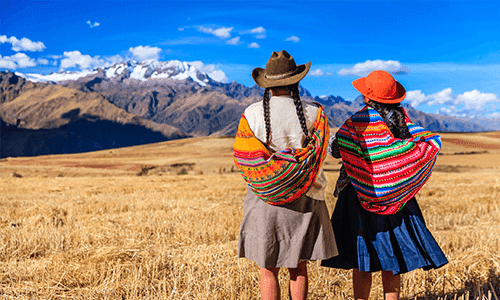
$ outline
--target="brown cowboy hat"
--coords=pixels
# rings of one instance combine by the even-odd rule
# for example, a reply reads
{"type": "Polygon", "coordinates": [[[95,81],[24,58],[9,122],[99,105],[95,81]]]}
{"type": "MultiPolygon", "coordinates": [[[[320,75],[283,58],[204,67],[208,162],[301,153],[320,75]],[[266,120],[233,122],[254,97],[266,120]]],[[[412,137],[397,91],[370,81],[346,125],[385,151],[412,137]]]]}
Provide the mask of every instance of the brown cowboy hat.
{"type": "Polygon", "coordinates": [[[406,95],[406,89],[387,72],[382,70],[377,70],[372,72],[367,76],[356,80],[352,82],[353,86],[363,95],[372,100],[377,102],[389,104],[393,104],[402,102],[406,95]]]}
{"type": "Polygon", "coordinates": [[[280,86],[285,86],[295,84],[305,77],[310,68],[311,62],[297,66],[292,56],[284,50],[277,52],[273,52],[266,65],[266,69],[256,68],[252,71],[252,77],[258,86],[264,88],[268,88],[280,86]]]}

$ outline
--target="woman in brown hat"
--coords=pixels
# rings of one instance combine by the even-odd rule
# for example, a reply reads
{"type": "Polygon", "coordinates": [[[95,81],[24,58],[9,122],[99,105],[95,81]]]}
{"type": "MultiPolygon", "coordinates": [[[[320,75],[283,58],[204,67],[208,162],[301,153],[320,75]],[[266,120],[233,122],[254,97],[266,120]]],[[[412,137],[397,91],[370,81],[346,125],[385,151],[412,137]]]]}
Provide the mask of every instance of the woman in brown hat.
{"type": "Polygon", "coordinates": [[[257,85],[265,89],[263,100],[246,108],[240,122],[234,145],[235,164],[239,169],[248,185],[247,194],[243,204],[244,214],[239,233],[238,255],[256,262],[260,269],[260,282],[262,299],[280,299],[280,289],[278,281],[278,272],[281,267],[289,268],[290,276],[290,292],[292,300],[306,299],[308,290],[307,261],[327,259],[337,254],[335,242],[324,195],[326,179],[321,166],[326,153],[328,137],[328,121],[321,107],[303,102],[299,95],[298,82],[309,72],[310,64],[296,65],[292,56],[284,51],[273,52],[265,68],[257,68],[253,70],[252,76],[257,85]]]}
{"type": "Polygon", "coordinates": [[[448,262],[445,256],[426,226],[420,209],[414,197],[429,177],[441,145],[440,137],[411,122],[405,111],[400,105],[406,94],[405,88],[387,72],[378,70],[354,81],[353,85],[364,97],[366,106],[349,118],[330,141],[329,153],[336,158],[342,158],[343,164],[334,194],[338,199],[331,219],[338,247],[339,255],[323,261],[322,266],[346,269],[353,269],[353,287],[355,299],[368,299],[372,280],[372,272],[382,271],[382,277],[385,299],[399,299],[401,274],[420,268],[427,270],[441,267],[448,262]]]}

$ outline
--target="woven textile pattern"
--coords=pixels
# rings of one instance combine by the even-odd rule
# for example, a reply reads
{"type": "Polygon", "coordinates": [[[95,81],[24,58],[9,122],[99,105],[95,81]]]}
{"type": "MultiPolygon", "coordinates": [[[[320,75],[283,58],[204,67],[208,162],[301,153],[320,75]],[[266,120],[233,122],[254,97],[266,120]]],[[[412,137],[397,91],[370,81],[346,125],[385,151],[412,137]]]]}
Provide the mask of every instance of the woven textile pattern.
{"type": "Polygon", "coordinates": [[[328,121],[323,109],[319,106],[318,115],[314,124],[311,139],[304,148],[287,148],[271,154],[262,142],[255,137],[243,113],[234,142],[234,161],[244,179],[255,194],[264,202],[274,205],[281,205],[292,202],[307,192],[315,180],[326,154],[329,131],[328,121]]]}
{"type": "Polygon", "coordinates": [[[395,138],[378,112],[370,107],[366,106],[349,118],[339,130],[337,136],[342,159],[348,175],[359,197],[362,207],[371,212],[384,215],[393,214],[399,211],[407,201],[414,197],[430,176],[441,146],[441,139],[439,135],[430,132],[411,122],[404,110],[405,120],[412,138],[406,139],[395,138]]]}

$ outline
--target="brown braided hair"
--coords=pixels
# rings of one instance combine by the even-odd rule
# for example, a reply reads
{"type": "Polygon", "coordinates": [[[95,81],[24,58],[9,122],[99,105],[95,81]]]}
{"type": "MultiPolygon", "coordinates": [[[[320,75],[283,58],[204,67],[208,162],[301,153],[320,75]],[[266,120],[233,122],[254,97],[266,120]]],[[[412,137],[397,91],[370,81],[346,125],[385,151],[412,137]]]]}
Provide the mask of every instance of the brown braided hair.
{"type": "MultiPolygon", "coordinates": [[[[310,136],[307,126],[301,99],[300,98],[299,87],[298,83],[292,85],[275,87],[276,90],[280,89],[285,91],[288,93],[293,92],[293,96],[292,96],[296,109],[297,116],[299,120],[302,130],[306,138],[304,142],[305,146],[309,142],[310,136]]],[[[271,138],[271,131],[270,118],[269,107],[270,97],[269,88],[266,88],[263,99],[263,103],[264,115],[266,130],[266,145],[269,145],[271,138]]]]}

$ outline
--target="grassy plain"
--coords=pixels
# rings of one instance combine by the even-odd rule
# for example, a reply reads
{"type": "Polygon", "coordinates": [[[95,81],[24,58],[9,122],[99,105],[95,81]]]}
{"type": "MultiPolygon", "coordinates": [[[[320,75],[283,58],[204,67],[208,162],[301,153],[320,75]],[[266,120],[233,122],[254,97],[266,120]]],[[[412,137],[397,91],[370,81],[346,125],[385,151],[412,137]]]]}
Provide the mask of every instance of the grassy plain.
{"type": "MultiPolygon", "coordinates": [[[[195,138],[134,147],[79,154],[2,159],[0,163],[0,299],[259,299],[259,277],[257,265],[245,259],[237,259],[237,240],[246,186],[232,164],[232,138],[195,138]]],[[[428,226],[450,261],[444,268],[427,272],[419,270],[403,275],[402,291],[405,299],[431,299],[460,297],[468,292],[472,300],[481,294],[500,297],[500,132],[470,134],[443,133],[443,149],[431,179],[419,194],[418,199],[428,226]]],[[[352,299],[351,272],[324,268],[317,262],[309,262],[310,299],[352,299]]],[[[327,204],[331,214],[336,200],[332,195],[339,167],[338,161],[328,157],[324,166],[329,183],[327,191],[327,204]]],[[[382,299],[381,275],[375,275],[372,299],[382,299]]],[[[282,291],[287,289],[287,271],[280,272],[282,291]]]]}

